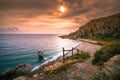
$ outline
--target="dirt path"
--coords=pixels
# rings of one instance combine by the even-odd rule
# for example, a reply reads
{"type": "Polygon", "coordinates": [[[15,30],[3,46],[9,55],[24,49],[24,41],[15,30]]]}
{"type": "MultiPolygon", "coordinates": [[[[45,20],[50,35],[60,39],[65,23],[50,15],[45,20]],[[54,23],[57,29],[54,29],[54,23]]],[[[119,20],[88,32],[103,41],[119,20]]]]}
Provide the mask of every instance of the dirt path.
{"type": "MultiPolygon", "coordinates": [[[[74,52],[73,50],[73,54],[77,53],[76,49],[80,49],[78,50],[86,53],[89,53],[91,57],[93,57],[95,52],[99,50],[102,46],[100,45],[93,44],[86,42],[80,42],[79,45],[76,46],[74,52]]],[[[71,51],[67,53],[66,52],[66,56],[71,56],[72,55],[72,51],[71,51]]]]}

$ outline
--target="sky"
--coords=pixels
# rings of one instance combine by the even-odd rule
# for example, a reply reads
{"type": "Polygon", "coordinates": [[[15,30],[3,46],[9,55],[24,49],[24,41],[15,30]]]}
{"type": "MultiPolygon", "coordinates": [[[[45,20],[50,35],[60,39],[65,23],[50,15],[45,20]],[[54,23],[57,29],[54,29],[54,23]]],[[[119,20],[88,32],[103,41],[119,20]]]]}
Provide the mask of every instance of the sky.
{"type": "Polygon", "coordinates": [[[91,20],[94,19],[107,16],[112,14],[119,13],[120,11],[120,0],[0,0],[0,34],[67,34],[75,31],[81,26],[85,24],[91,20]],[[60,10],[61,6],[65,8],[64,12],[61,12],[60,10]]]}

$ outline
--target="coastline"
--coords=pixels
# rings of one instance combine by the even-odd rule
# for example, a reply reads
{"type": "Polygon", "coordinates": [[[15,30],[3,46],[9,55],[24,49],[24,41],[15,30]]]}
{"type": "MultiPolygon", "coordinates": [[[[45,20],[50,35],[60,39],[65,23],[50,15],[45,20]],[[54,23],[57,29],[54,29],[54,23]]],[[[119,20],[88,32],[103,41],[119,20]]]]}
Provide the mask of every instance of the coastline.
{"type": "MultiPolygon", "coordinates": [[[[88,41],[84,41],[88,39],[85,39],[85,40],[83,39],[83,40],[76,40],[76,41],[80,41],[80,42],[78,43],[79,44],[74,47],[73,54],[76,54],[77,52],[76,49],[79,49],[81,51],[85,53],[89,53],[91,55],[92,58],[94,56],[94,54],[97,50],[101,49],[102,46],[97,44],[97,43],[94,43],[92,44],[92,42],[89,42],[89,40],[88,41]],[[95,46],[92,46],[92,45],[95,45],[95,46]],[[88,49],[85,49],[85,47],[88,49]],[[88,45],[90,45],[88,46],[88,45]],[[81,41],[82,41],[82,42],[81,41]],[[87,43],[87,44],[86,44],[87,43]],[[94,49],[94,50],[93,49],[94,49]]],[[[41,68],[41,67],[45,67],[46,65],[49,65],[55,62],[62,62],[63,61],[63,54],[61,53],[62,54],[54,59],[51,59],[51,60],[45,62],[45,63],[42,63],[41,65],[39,65],[31,70],[31,72],[33,72],[41,68]]],[[[69,57],[69,56],[72,56],[72,51],[68,51],[67,53],[65,53],[65,57],[69,57]]],[[[97,41],[94,41],[94,42],[97,42],[97,41]]],[[[92,40],[93,41],[93,40],[92,40]]]]}
{"type": "MultiPolygon", "coordinates": [[[[63,56],[62,55],[57,58],[54,60],[50,62],[49,62],[46,64],[42,66],[37,70],[35,70],[33,75],[31,75],[33,76],[28,78],[26,77],[22,77],[24,78],[33,80],[31,79],[35,79],[40,78],[47,76],[47,75],[45,74],[50,73],[51,75],[54,74],[54,70],[56,72],[57,70],[57,73],[60,68],[61,70],[61,68],[66,66],[67,64],[67,68],[71,63],[71,65],[78,66],[79,66],[79,69],[85,70],[89,70],[87,71],[92,70],[89,72],[92,72],[92,74],[98,74],[99,72],[98,68],[97,67],[92,65],[91,63],[93,52],[90,52],[90,58],[85,60],[86,61],[80,60],[82,59],[78,60],[74,59],[75,60],[65,60],[65,62],[63,62],[63,56]],[[89,68],[86,68],[87,67],[89,68]]],[[[85,50],[83,49],[86,47],[88,49],[86,46],[88,45],[90,46],[88,46],[91,51],[92,50],[91,47],[91,45],[95,45],[95,47],[92,46],[92,48],[94,48],[97,46],[94,44],[84,42],[80,42],[77,46],[74,47],[77,49],[78,49],[82,48],[84,53],[87,53],[85,52],[90,50],[85,50]]],[[[71,54],[71,52],[70,50],[69,52],[64,55],[67,56],[72,56],[67,54],[71,54]]],[[[96,45],[99,46],[99,50],[101,48],[100,45],[96,45]]],[[[74,50],[74,55],[76,52],[76,50],[74,50]]],[[[80,73],[80,75],[84,74],[85,73],[80,73]]],[[[19,79],[19,77],[15,79],[15,80],[19,79]]],[[[90,73],[87,74],[90,78],[89,74],[90,73]]],[[[96,51],[98,50],[93,50],[96,51]]]]}
{"type": "MultiPolygon", "coordinates": [[[[26,72],[31,74],[31,73],[34,74],[34,73],[38,73],[43,71],[45,67],[49,66],[50,65],[54,64],[54,63],[57,63],[57,62],[63,62],[63,55],[62,55],[62,52],[61,55],[55,58],[55,59],[51,59],[47,61],[45,63],[43,63],[37,66],[35,66],[33,67],[32,65],[31,67],[30,66],[28,66],[27,67],[25,66],[25,68],[27,68],[28,71],[25,72],[26,73],[26,72]],[[28,67],[30,67],[28,70],[28,67]]],[[[75,49],[79,49],[80,51],[83,50],[83,52],[88,53],[89,50],[93,50],[91,49],[91,45],[96,45],[96,44],[87,43],[87,42],[79,42],[79,44],[75,46],[75,49]],[[89,48],[87,48],[87,45],[89,45],[89,48]],[[88,50],[85,50],[85,46],[88,50]],[[91,45],[90,44],[91,44],[91,45]],[[89,49],[90,48],[90,49],[89,49]]],[[[71,56],[72,54],[71,54],[71,51],[65,54],[65,56],[69,57],[68,56],[71,56]]],[[[18,66],[12,70],[15,70],[16,68],[19,68],[20,66],[18,66]]],[[[101,48],[99,44],[99,48],[98,49],[94,49],[97,50],[101,48]]],[[[76,53],[76,50],[74,50],[74,52],[73,52],[75,54],[76,53]]],[[[90,53],[90,56],[92,54],[93,55],[93,52],[90,53]]],[[[95,48],[96,46],[92,48],[95,48]]],[[[26,64],[27,65],[27,64],[26,64]]],[[[24,67],[23,67],[24,68],[24,67]]],[[[20,69],[19,69],[20,70],[20,69]]],[[[21,72],[21,71],[20,72],[21,72]]],[[[5,72],[6,73],[6,72],[5,72]]]]}

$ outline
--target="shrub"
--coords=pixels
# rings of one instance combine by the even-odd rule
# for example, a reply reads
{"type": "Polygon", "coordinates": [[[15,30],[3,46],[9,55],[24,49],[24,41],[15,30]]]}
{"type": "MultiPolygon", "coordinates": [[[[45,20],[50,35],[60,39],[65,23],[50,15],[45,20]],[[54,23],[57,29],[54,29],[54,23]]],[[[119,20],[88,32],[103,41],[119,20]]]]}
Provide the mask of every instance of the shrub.
{"type": "Polygon", "coordinates": [[[95,53],[94,58],[92,61],[93,64],[101,65],[106,61],[108,60],[115,55],[120,54],[120,42],[116,42],[114,43],[113,43],[104,47],[95,53]]]}
{"type": "Polygon", "coordinates": [[[67,58],[68,59],[85,59],[90,58],[90,55],[87,53],[77,53],[72,56],[67,58]]]}
{"type": "Polygon", "coordinates": [[[95,80],[108,80],[110,78],[104,73],[106,72],[100,72],[99,74],[95,75],[96,76],[92,79],[95,80]]]}

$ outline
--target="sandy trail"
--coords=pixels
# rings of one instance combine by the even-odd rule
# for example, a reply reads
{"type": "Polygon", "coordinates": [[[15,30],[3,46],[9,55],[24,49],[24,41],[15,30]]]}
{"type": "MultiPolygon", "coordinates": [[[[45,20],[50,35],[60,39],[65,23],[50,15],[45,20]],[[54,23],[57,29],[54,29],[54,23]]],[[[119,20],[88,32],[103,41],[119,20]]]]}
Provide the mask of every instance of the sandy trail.
{"type": "MultiPolygon", "coordinates": [[[[77,49],[80,49],[78,50],[86,53],[89,53],[91,57],[93,57],[95,52],[99,50],[102,46],[100,45],[93,44],[86,42],[81,41],[75,48],[75,50],[73,50],[73,54],[76,54],[77,52],[76,48],[77,49]]],[[[70,51],[66,53],[66,56],[72,56],[72,51],[70,51]]]]}

